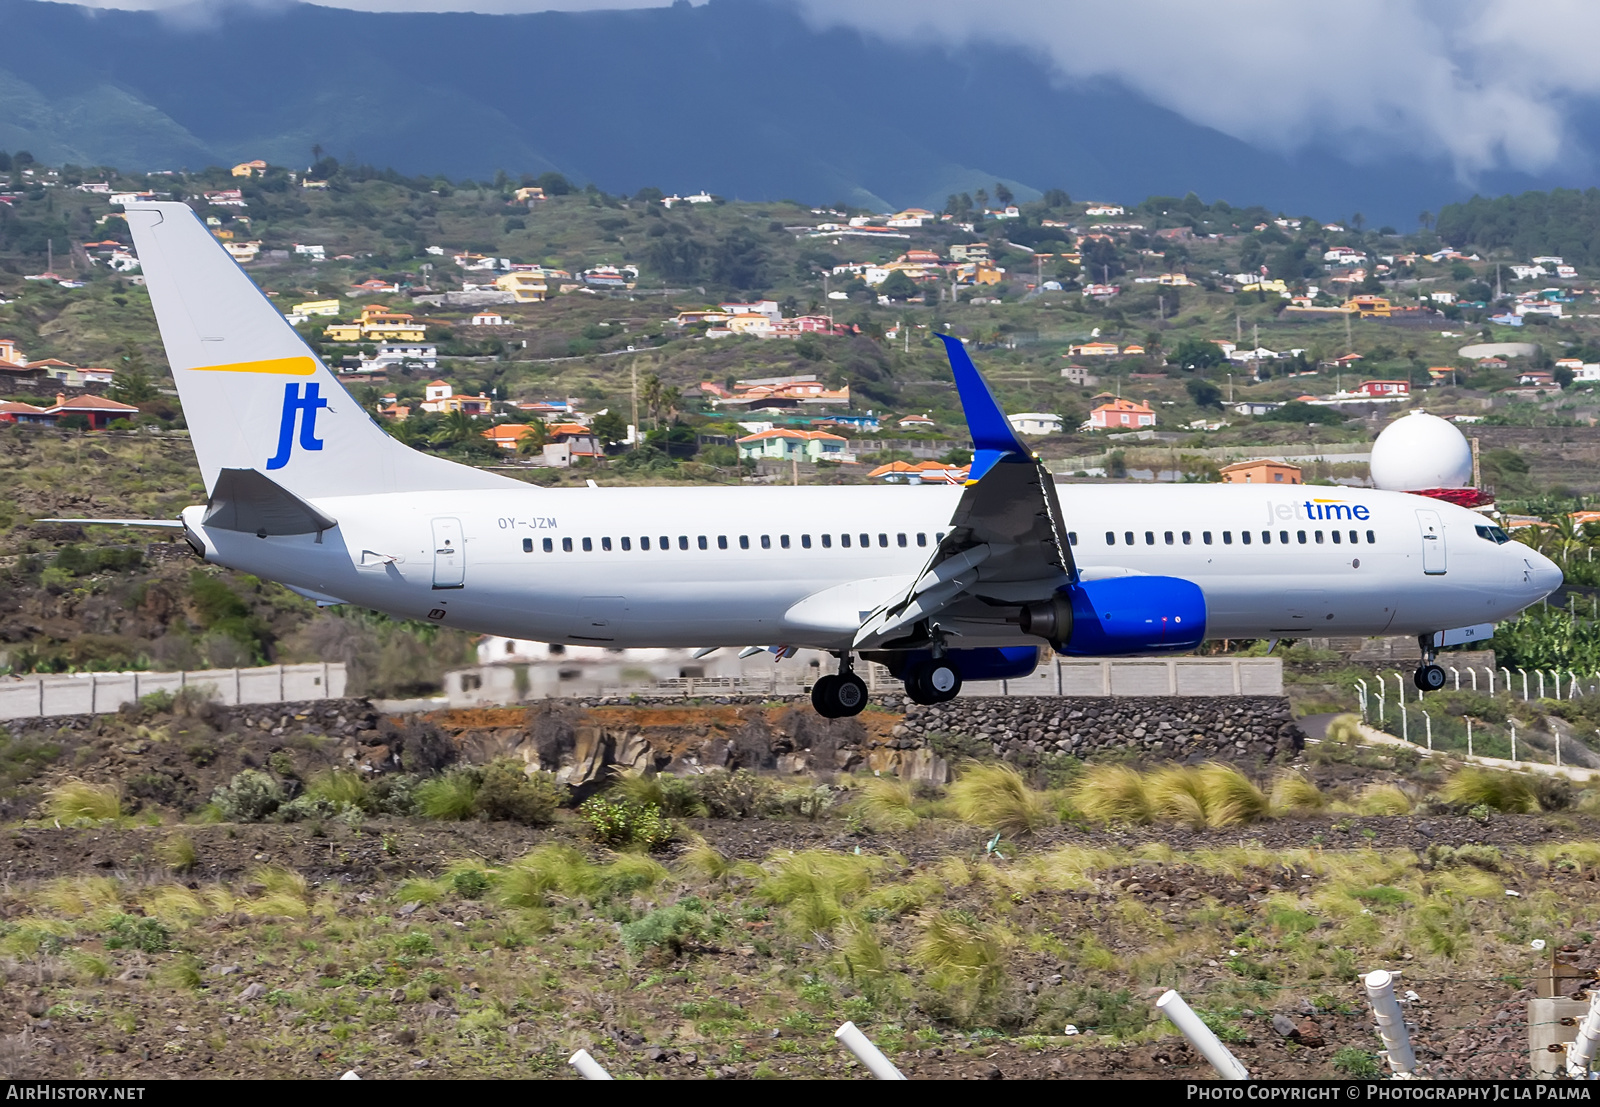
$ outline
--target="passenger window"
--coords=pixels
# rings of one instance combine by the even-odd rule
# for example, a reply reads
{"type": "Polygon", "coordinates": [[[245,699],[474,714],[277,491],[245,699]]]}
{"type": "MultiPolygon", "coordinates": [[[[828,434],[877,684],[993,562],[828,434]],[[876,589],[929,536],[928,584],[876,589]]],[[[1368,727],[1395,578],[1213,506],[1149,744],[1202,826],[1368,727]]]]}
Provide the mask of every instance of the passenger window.
{"type": "Polygon", "coordinates": [[[1242,544],[1248,545],[1251,544],[1251,532],[1247,531],[1242,531],[1240,536],[1242,544]]]}
{"type": "Polygon", "coordinates": [[[643,551],[647,551],[651,549],[651,544],[649,536],[641,536],[640,541],[640,549],[643,551]]]}
{"type": "Polygon", "coordinates": [[[553,542],[551,538],[547,537],[542,540],[542,551],[548,553],[553,552],[553,542]]]}
{"type": "Polygon", "coordinates": [[[1332,543],[1336,544],[1341,544],[1341,532],[1335,530],[1331,532],[1332,543]]]}
{"type": "Polygon", "coordinates": [[[533,540],[530,538],[524,538],[522,541],[522,548],[524,552],[533,552],[533,540]]]}
{"type": "Polygon", "coordinates": [[[1185,531],[1182,534],[1182,542],[1186,545],[1192,544],[1192,536],[1191,532],[1185,531]]]}
{"type": "Polygon", "coordinates": [[[1125,544],[1130,545],[1130,546],[1135,544],[1134,532],[1128,531],[1130,532],[1125,532],[1124,537],[1125,544]]]}
{"type": "Polygon", "coordinates": [[[829,534],[823,534],[821,537],[821,544],[823,548],[831,548],[832,542],[832,536],[829,534]]]}
{"type": "Polygon", "coordinates": [[[941,542],[945,536],[945,532],[937,532],[935,535],[935,542],[941,542]]]}
{"type": "Polygon", "coordinates": [[[571,537],[562,538],[562,548],[564,552],[573,552],[573,545],[571,537]]]}
{"type": "Polygon", "coordinates": [[[1145,540],[1147,545],[1154,545],[1155,543],[1154,533],[1146,531],[1145,534],[1145,540]]]}
{"type": "Polygon", "coordinates": [[[1106,532],[1106,544],[1113,547],[1116,543],[1115,532],[1106,532]]]}
{"type": "Polygon", "coordinates": [[[739,548],[743,550],[748,550],[750,547],[750,541],[748,535],[741,535],[739,538],[739,548]]]}
{"type": "Polygon", "coordinates": [[[708,540],[707,536],[702,535],[697,537],[697,549],[704,550],[708,549],[708,540]]]}
{"type": "Polygon", "coordinates": [[[582,548],[584,552],[593,552],[593,546],[592,539],[588,537],[582,538],[582,548]]]}
{"type": "Polygon", "coordinates": [[[1213,534],[1209,531],[1204,531],[1202,534],[1202,539],[1203,543],[1208,545],[1213,544],[1213,534]]]}
{"type": "Polygon", "coordinates": [[[723,535],[719,535],[717,541],[718,549],[725,550],[729,548],[727,536],[723,535]]]}
{"type": "Polygon", "coordinates": [[[1289,532],[1285,531],[1279,531],[1279,540],[1281,544],[1289,544],[1289,532]]]}
{"type": "Polygon", "coordinates": [[[668,551],[671,545],[669,536],[660,536],[659,543],[659,549],[663,551],[668,551]]]}
{"type": "Polygon", "coordinates": [[[631,551],[631,538],[626,536],[621,538],[621,549],[624,551],[631,551]]]}
{"type": "Polygon", "coordinates": [[[1233,540],[1232,531],[1222,531],[1223,544],[1232,544],[1233,540]]]}
{"type": "Polygon", "coordinates": [[[1271,531],[1263,531],[1261,534],[1261,540],[1263,544],[1271,544],[1271,531]]]}
{"type": "Polygon", "coordinates": [[[840,534],[840,544],[842,548],[849,548],[851,545],[851,535],[847,533],[840,534]]]}
{"type": "MultiPolygon", "coordinates": [[[[918,547],[927,547],[927,536],[925,532],[919,532],[916,537],[918,547]]],[[[1071,537],[1073,542],[1075,545],[1075,534],[1071,537]]]]}
{"type": "Polygon", "coordinates": [[[1304,530],[1296,531],[1297,535],[1297,540],[1299,544],[1305,544],[1307,541],[1307,534],[1304,530]]]}
{"type": "Polygon", "coordinates": [[[897,533],[897,545],[901,548],[907,547],[908,543],[907,535],[904,533],[897,533]]]}
{"type": "Polygon", "coordinates": [[[1078,537],[1076,532],[1069,532],[1067,537],[1070,546],[1076,546],[1078,543],[1078,537]]]}
{"type": "Polygon", "coordinates": [[[870,547],[871,542],[870,535],[866,533],[859,534],[860,546],[864,548],[870,547]]]}
{"type": "Polygon", "coordinates": [[[601,540],[601,547],[602,551],[609,552],[612,550],[612,539],[609,537],[603,537],[601,540]]]}
{"type": "Polygon", "coordinates": [[[682,536],[680,535],[678,539],[678,545],[680,550],[685,550],[689,549],[689,542],[687,536],[682,536]]]}
{"type": "Polygon", "coordinates": [[[1174,545],[1174,532],[1167,531],[1169,532],[1164,532],[1164,541],[1166,545],[1174,545]]]}
{"type": "Polygon", "coordinates": [[[888,544],[888,534],[880,532],[878,536],[878,543],[881,548],[887,548],[888,544]]]}
{"type": "Polygon", "coordinates": [[[786,534],[780,536],[780,544],[782,548],[786,549],[790,548],[790,537],[786,534]]]}
{"type": "Polygon", "coordinates": [[[811,537],[808,533],[801,535],[801,547],[807,549],[811,548],[811,537]]]}
{"type": "Polygon", "coordinates": [[[1366,540],[1368,544],[1375,544],[1375,532],[1369,529],[1366,533],[1366,540]]]}
{"type": "Polygon", "coordinates": [[[767,535],[761,535],[760,542],[761,548],[766,549],[771,549],[771,538],[767,535]]]}
{"type": "Polygon", "coordinates": [[[1359,544],[1359,533],[1352,529],[1349,533],[1349,540],[1351,544],[1359,544]]]}
{"type": "Polygon", "coordinates": [[[1324,541],[1324,534],[1321,530],[1314,531],[1314,539],[1317,544],[1322,544],[1324,541]]]}

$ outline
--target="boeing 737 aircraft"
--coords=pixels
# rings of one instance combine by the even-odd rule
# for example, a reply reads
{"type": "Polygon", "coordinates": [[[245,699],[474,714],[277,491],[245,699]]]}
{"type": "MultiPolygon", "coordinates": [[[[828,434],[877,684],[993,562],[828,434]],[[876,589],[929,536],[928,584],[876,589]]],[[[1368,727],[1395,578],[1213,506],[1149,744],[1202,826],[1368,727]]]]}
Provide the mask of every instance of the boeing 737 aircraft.
{"type": "Polygon", "coordinates": [[[853,716],[866,704],[867,686],[851,669],[857,656],[885,663],[918,703],[951,700],[965,680],[1015,678],[1033,670],[1044,647],[1075,656],[1189,652],[1207,638],[1416,634],[1425,652],[1415,682],[1426,691],[1444,685],[1434,649],[1477,637],[1561,585],[1559,568],[1476,513],[1431,498],[1369,490],[1238,485],[1073,485],[1060,488],[1016,436],[959,340],[943,338],[977,452],[965,487],[543,488],[413,451],[387,435],[349,395],[184,203],[129,203],[126,212],[209,496],[172,523],[204,560],[281,582],[303,596],[513,638],[616,647],[813,647],[836,654],[840,672],[817,680],[812,699],[823,716],[853,716]]]}

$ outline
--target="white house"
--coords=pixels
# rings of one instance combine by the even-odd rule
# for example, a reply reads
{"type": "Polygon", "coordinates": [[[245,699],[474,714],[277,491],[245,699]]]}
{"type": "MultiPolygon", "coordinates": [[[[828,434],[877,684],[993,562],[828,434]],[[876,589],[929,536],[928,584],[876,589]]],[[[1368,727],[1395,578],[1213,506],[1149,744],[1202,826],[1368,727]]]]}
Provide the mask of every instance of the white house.
{"type": "Polygon", "coordinates": [[[1436,303],[1445,304],[1451,304],[1456,302],[1457,298],[1456,293],[1448,291],[1435,291],[1428,294],[1430,300],[1436,303]]]}
{"type": "Polygon", "coordinates": [[[1125,214],[1125,208],[1119,205],[1103,204],[1092,204],[1084,210],[1086,216],[1120,216],[1125,214]]]}
{"type": "Polygon", "coordinates": [[[472,317],[471,324],[475,326],[502,326],[506,324],[506,320],[497,312],[486,310],[477,313],[472,317]]]}
{"type": "Polygon", "coordinates": [[[295,243],[293,247],[293,253],[298,256],[305,256],[314,261],[322,261],[326,259],[325,246],[318,244],[301,244],[295,243]]]}
{"type": "Polygon", "coordinates": [[[1059,415],[1046,413],[1015,413],[1007,417],[1013,429],[1021,435],[1040,436],[1062,432],[1062,420],[1059,415]]]}
{"type": "Polygon", "coordinates": [[[363,362],[363,368],[381,369],[393,366],[410,366],[431,369],[436,368],[438,363],[437,346],[430,344],[395,342],[383,342],[378,345],[375,358],[363,362]]]}
{"type": "Polygon", "coordinates": [[[1535,264],[1531,265],[1513,265],[1509,267],[1515,279],[1522,280],[1527,280],[1549,275],[1542,265],[1535,264]]]}
{"type": "Polygon", "coordinates": [[[727,302],[719,304],[719,310],[731,316],[755,314],[764,316],[772,322],[781,321],[782,317],[781,309],[777,301],[767,300],[761,300],[753,302],[745,303],[727,302]]]}

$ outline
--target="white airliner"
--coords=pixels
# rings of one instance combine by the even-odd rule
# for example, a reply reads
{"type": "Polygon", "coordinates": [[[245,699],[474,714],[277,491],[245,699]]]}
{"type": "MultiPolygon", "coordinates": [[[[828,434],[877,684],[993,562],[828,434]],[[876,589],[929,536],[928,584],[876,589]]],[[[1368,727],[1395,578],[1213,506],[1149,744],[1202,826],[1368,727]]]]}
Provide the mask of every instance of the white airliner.
{"type": "Polygon", "coordinates": [[[841,672],[817,681],[812,701],[829,717],[859,713],[868,693],[851,666],[856,656],[884,662],[920,703],[953,699],[964,680],[1020,676],[1034,669],[1043,648],[1095,656],[1192,651],[1203,639],[1416,634],[1425,649],[1418,687],[1443,686],[1433,649],[1477,637],[1562,584],[1559,568],[1476,513],[1430,498],[1371,490],[1247,485],[1056,485],[1015,435],[959,341],[945,340],[977,452],[966,487],[543,488],[413,451],[386,434],[350,396],[183,203],[134,203],[126,211],[209,496],[173,521],[204,560],[281,582],[304,596],[513,638],[624,647],[812,647],[836,653],[841,672]]]}

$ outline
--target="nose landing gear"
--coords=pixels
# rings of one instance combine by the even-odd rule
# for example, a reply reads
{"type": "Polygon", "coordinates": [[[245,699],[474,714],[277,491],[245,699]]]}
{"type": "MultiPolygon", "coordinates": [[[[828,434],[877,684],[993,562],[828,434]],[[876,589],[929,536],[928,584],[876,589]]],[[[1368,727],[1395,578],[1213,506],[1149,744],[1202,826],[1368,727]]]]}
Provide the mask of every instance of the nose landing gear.
{"type": "Polygon", "coordinates": [[[1422,650],[1423,660],[1413,676],[1414,685],[1422,692],[1438,691],[1444,687],[1447,679],[1444,669],[1435,662],[1436,654],[1432,635],[1425,634],[1419,636],[1419,644],[1422,650]]]}
{"type": "Polygon", "coordinates": [[[869,698],[865,682],[853,672],[852,654],[846,651],[839,654],[840,673],[821,676],[813,685],[812,698],[815,710],[824,718],[839,718],[855,716],[863,710],[869,698]]]}

